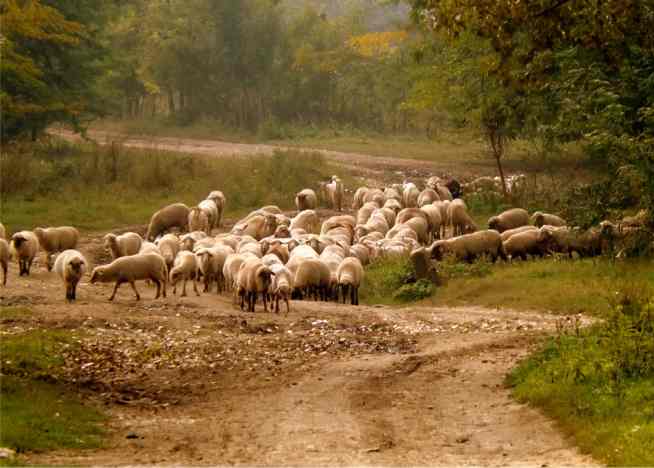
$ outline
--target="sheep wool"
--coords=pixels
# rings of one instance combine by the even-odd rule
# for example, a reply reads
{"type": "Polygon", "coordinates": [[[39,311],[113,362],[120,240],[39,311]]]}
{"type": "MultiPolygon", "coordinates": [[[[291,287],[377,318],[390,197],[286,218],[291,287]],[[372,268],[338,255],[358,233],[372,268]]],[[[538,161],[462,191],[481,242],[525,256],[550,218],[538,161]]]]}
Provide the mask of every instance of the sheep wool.
{"type": "Polygon", "coordinates": [[[64,251],[58,255],[54,263],[54,271],[61,279],[66,289],[66,299],[71,302],[76,300],[76,292],[78,283],[85,273],[88,267],[88,262],[80,252],[74,249],[70,249],[64,251]]]}
{"type": "Polygon", "coordinates": [[[166,298],[167,269],[164,259],[159,255],[150,253],[148,254],[139,254],[121,257],[116,259],[108,265],[100,266],[96,267],[92,272],[91,279],[91,284],[98,282],[115,282],[115,286],[109,300],[113,301],[120,285],[124,283],[130,283],[136,297],[136,301],[141,299],[135,285],[135,281],[148,279],[154,282],[157,288],[155,299],[159,298],[161,294],[166,298]]]}

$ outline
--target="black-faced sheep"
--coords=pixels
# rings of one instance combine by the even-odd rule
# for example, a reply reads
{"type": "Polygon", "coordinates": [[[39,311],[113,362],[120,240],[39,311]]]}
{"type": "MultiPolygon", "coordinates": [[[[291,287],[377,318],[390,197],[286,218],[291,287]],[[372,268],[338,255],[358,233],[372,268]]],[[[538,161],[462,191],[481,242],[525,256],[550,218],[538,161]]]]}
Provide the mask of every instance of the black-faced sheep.
{"type": "Polygon", "coordinates": [[[304,189],[296,194],[295,201],[296,207],[298,211],[309,210],[315,210],[317,206],[317,198],[316,194],[313,190],[309,189],[304,189]]]}
{"type": "Polygon", "coordinates": [[[336,274],[337,278],[338,290],[337,294],[342,296],[343,303],[346,303],[346,299],[349,294],[350,297],[350,303],[353,305],[359,305],[359,298],[358,291],[364,276],[364,270],[362,265],[358,258],[348,257],[343,260],[338,267],[336,274]]]}

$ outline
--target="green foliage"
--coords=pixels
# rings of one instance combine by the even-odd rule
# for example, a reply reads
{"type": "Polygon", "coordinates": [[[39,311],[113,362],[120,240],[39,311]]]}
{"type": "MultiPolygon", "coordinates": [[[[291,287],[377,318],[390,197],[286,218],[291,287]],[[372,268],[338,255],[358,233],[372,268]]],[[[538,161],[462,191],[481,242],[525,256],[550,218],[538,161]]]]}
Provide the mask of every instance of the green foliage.
{"type": "Polygon", "coordinates": [[[519,399],[542,407],[560,421],[565,429],[574,435],[581,447],[609,464],[622,465],[651,465],[654,461],[654,359],[654,335],[653,306],[650,292],[633,288],[619,292],[614,300],[606,321],[586,329],[580,328],[577,323],[566,326],[562,323],[557,337],[549,341],[542,350],[522,363],[510,376],[509,381],[519,399]]]}
{"type": "Polygon", "coordinates": [[[0,185],[2,189],[2,221],[13,231],[38,225],[71,224],[85,230],[110,229],[125,225],[146,224],[154,211],[169,203],[181,201],[191,206],[195,205],[212,190],[222,189],[227,197],[227,216],[238,215],[254,207],[274,204],[290,209],[294,203],[294,194],[303,188],[309,187],[339,171],[327,165],[320,154],[295,151],[278,151],[273,156],[231,157],[217,158],[171,153],[160,151],[127,149],[118,145],[103,146],[73,145],[55,141],[39,145],[15,145],[5,150],[0,161],[0,185]]]}
{"type": "Polygon", "coordinates": [[[391,258],[379,259],[366,267],[365,274],[365,280],[360,290],[360,298],[362,302],[369,304],[381,303],[382,304],[391,304],[412,299],[406,295],[396,296],[396,293],[404,286],[415,280],[415,274],[412,264],[408,258],[391,258]]]}
{"type": "Polygon", "coordinates": [[[431,296],[435,290],[435,286],[428,280],[422,279],[413,283],[405,284],[395,291],[392,296],[395,301],[402,302],[412,302],[421,300],[431,296]]]}
{"type": "MultiPolygon", "coordinates": [[[[27,451],[38,451],[61,448],[90,448],[99,446],[104,432],[100,424],[106,419],[99,411],[85,405],[61,383],[57,382],[60,369],[64,362],[58,353],[65,346],[74,346],[74,341],[69,332],[57,331],[33,331],[31,332],[3,336],[1,355],[2,359],[2,383],[0,403],[0,446],[9,447],[20,453],[27,451]]],[[[3,318],[8,311],[4,308],[2,314],[3,318]]]]}

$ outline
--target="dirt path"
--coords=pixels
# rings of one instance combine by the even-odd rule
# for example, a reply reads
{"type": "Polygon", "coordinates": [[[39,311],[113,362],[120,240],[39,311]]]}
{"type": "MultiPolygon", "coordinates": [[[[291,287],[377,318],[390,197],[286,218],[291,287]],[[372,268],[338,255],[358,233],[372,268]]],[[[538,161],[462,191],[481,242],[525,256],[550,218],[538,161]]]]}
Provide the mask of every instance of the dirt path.
{"type": "MultiPolygon", "coordinates": [[[[363,168],[368,176],[375,177],[381,181],[393,175],[395,179],[406,176],[417,177],[425,177],[433,174],[435,170],[442,171],[453,171],[456,167],[458,175],[465,175],[468,170],[459,163],[449,162],[440,162],[437,167],[433,161],[420,160],[403,158],[377,157],[359,153],[350,153],[311,148],[286,147],[273,145],[236,143],[215,140],[163,137],[137,137],[96,130],[88,130],[87,136],[100,144],[108,144],[113,141],[120,142],[123,146],[131,148],[149,148],[193,154],[201,154],[214,157],[235,156],[272,155],[275,151],[288,149],[297,151],[318,152],[322,154],[329,160],[355,173],[360,173],[363,168]]],[[[51,129],[50,133],[71,141],[78,141],[82,139],[79,135],[67,130],[59,129],[51,129]]],[[[480,169],[474,169],[476,174],[480,169]]]]}
{"type": "MultiPolygon", "coordinates": [[[[540,412],[513,401],[503,383],[506,373],[546,334],[554,331],[557,318],[548,315],[479,309],[356,307],[310,302],[293,302],[291,314],[243,313],[231,305],[230,297],[212,294],[152,300],[153,289],[139,284],[144,301],[136,303],[128,286],[120,291],[115,304],[106,301],[112,286],[81,283],[77,305],[64,304],[62,287],[53,275],[38,267],[30,279],[19,278],[11,265],[8,288],[1,292],[0,304],[29,306],[33,314],[0,323],[1,333],[18,333],[37,328],[66,328],[80,338],[80,350],[66,355],[66,376],[87,400],[103,405],[110,416],[107,446],[96,451],[62,451],[28,455],[27,462],[42,464],[158,464],[387,465],[482,464],[574,465],[591,464],[540,412]]],[[[81,249],[96,260],[99,238],[86,239],[81,249]]]]}

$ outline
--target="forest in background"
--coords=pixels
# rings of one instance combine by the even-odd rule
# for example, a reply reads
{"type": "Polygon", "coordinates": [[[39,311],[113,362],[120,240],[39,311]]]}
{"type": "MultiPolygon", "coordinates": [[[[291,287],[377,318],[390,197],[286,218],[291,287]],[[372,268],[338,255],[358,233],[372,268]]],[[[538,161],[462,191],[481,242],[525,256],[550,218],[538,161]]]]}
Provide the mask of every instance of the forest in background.
{"type": "Polygon", "coordinates": [[[4,142],[25,136],[35,138],[52,122],[67,122],[80,131],[98,117],[161,119],[180,126],[207,119],[270,138],[283,138],[285,125],[335,126],[388,133],[430,133],[432,127],[468,127],[484,138],[499,168],[508,143],[515,139],[528,140],[544,157],[570,142],[581,145],[588,156],[608,165],[608,176],[630,175],[629,185],[638,186],[638,192],[592,187],[582,196],[600,200],[599,206],[620,206],[631,200],[650,207],[654,199],[654,10],[653,1],[614,0],[604,1],[537,0],[530,2],[467,0],[376,0],[147,0],[92,2],[85,0],[6,0],[0,8],[2,27],[2,138],[4,142]]]}

